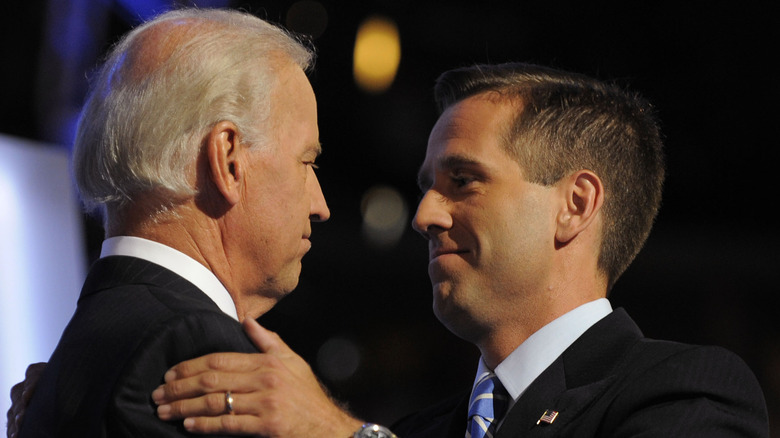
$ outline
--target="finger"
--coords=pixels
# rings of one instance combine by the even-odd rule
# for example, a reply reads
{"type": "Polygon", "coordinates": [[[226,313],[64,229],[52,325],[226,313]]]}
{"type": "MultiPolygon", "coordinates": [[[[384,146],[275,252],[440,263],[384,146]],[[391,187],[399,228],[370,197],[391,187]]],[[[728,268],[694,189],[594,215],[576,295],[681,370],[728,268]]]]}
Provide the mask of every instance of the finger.
{"type": "Polygon", "coordinates": [[[29,365],[25,373],[25,378],[28,379],[33,378],[37,379],[43,371],[47,363],[45,362],[34,363],[29,365]]]}
{"type": "Polygon", "coordinates": [[[257,417],[249,415],[225,415],[217,417],[193,417],[185,419],[183,424],[186,430],[191,433],[202,434],[213,434],[218,433],[232,435],[258,435],[259,431],[261,436],[265,436],[264,432],[265,428],[257,417]]]}
{"type": "Polygon", "coordinates": [[[18,415],[12,407],[7,413],[7,438],[15,438],[17,434],[17,428],[18,430],[17,421],[18,415]]]}
{"type": "Polygon", "coordinates": [[[24,382],[19,382],[12,387],[11,391],[11,395],[12,403],[16,404],[17,403],[22,401],[25,386],[24,382]]]}
{"type": "Polygon", "coordinates": [[[177,400],[188,398],[193,398],[204,395],[209,392],[216,392],[218,387],[213,387],[209,385],[203,385],[198,378],[192,378],[188,379],[178,380],[161,385],[152,392],[152,400],[158,405],[170,403],[177,400]]]}
{"type": "MultiPolygon", "coordinates": [[[[204,395],[204,396],[176,401],[158,406],[157,413],[159,418],[166,421],[194,417],[208,416],[213,417],[228,414],[226,398],[226,394],[223,392],[204,395]]],[[[232,401],[233,411],[235,414],[241,405],[240,398],[237,394],[232,394],[232,401]]]]}
{"type": "Polygon", "coordinates": [[[257,368],[245,373],[235,372],[207,371],[195,376],[170,381],[161,385],[152,392],[151,396],[154,402],[159,405],[182,399],[196,397],[211,393],[223,393],[227,391],[249,393],[273,387],[279,383],[279,370],[283,368],[281,360],[272,356],[256,354],[257,358],[255,362],[257,368]]]}
{"type": "Polygon", "coordinates": [[[245,372],[256,368],[256,360],[252,354],[244,353],[214,353],[207,355],[181,362],[170,369],[165,375],[165,381],[168,382],[175,380],[199,375],[211,371],[215,370],[227,372],[245,372]]]}
{"type": "Polygon", "coordinates": [[[228,373],[213,371],[208,371],[196,376],[170,381],[156,388],[152,393],[152,399],[158,404],[162,404],[181,399],[188,398],[192,398],[210,393],[220,392],[224,392],[241,388],[242,392],[247,392],[256,389],[258,382],[251,375],[244,373],[228,373]]]}
{"type": "Polygon", "coordinates": [[[281,353],[288,353],[290,349],[281,339],[276,333],[264,328],[255,320],[251,318],[246,318],[242,324],[245,331],[254,344],[261,352],[274,354],[281,353]]]}

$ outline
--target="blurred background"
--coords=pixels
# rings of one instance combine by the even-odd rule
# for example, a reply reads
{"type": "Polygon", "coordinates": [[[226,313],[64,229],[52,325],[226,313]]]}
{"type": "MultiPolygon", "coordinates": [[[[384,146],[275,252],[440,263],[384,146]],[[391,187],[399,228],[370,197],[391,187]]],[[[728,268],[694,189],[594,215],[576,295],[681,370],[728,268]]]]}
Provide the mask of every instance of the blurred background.
{"type": "Polygon", "coordinates": [[[318,50],[316,68],[310,77],[318,99],[322,148],[319,175],[333,218],[314,227],[313,250],[306,256],[300,287],[261,320],[308,360],[326,384],[360,416],[385,424],[469,386],[479,358],[474,348],[453,336],[432,316],[426,244],[409,226],[418,195],[415,179],[436,114],[432,99],[432,83],[443,70],[477,63],[515,61],[539,63],[616,81],[642,93],[658,108],[667,145],[668,176],[661,213],[648,243],[611,294],[612,305],[625,307],[648,336],[694,343],[721,345],[739,354],[757,375],[767,397],[774,435],[780,437],[780,354],[778,224],[779,81],[777,64],[780,3],[773,1],[629,1],[425,0],[303,1],[219,0],[174,3],[162,0],[27,0],[4,2],[0,7],[0,163],[0,218],[0,276],[0,358],[2,409],[7,410],[9,385],[22,379],[26,364],[47,358],[74,307],[86,266],[96,258],[103,234],[98,221],[81,215],[67,176],[67,164],[76,118],[87,88],[87,79],[108,47],[140,20],[173,7],[192,5],[239,8],[308,36],[318,50]],[[23,269],[15,267],[38,238],[47,242],[23,269]],[[22,274],[52,285],[18,280],[22,274]],[[37,163],[52,159],[57,172],[37,163]],[[45,213],[25,209],[40,202],[45,213]],[[13,164],[20,153],[27,157],[24,165],[13,164]],[[51,273],[67,270],[67,282],[51,273]],[[60,178],[48,186],[38,182],[48,178],[60,178]],[[52,250],[53,241],[67,249],[52,250]]]}

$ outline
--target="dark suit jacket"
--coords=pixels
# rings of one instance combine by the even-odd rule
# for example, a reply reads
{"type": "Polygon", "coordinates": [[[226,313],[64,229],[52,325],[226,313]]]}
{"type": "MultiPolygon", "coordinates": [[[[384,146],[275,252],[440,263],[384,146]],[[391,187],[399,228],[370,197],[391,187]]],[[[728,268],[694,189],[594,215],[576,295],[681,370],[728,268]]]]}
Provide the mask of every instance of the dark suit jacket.
{"type": "MultiPolygon", "coordinates": [[[[545,370],[530,386],[508,413],[494,438],[579,437],[769,437],[768,420],[763,394],[753,374],[738,356],[720,348],[694,346],[645,338],[637,326],[622,309],[617,309],[588,330],[545,370]],[[535,424],[547,409],[558,411],[560,415],[550,424],[535,424]]],[[[402,438],[463,438],[466,432],[468,392],[417,414],[404,418],[392,428],[402,438]]]]}
{"type": "Polygon", "coordinates": [[[151,399],[151,393],[163,380],[164,372],[180,361],[219,351],[257,352],[237,321],[226,315],[202,291],[180,276],[158,265],[134,257],[115,256],[98,260],[92,267],[84,284],[75,314],[66,328],[39,382],[34,396],[26,411],[20,437],[137,437],[186,435],[180,422],[163,422],[156,417],[156,407],[151,399]]]}

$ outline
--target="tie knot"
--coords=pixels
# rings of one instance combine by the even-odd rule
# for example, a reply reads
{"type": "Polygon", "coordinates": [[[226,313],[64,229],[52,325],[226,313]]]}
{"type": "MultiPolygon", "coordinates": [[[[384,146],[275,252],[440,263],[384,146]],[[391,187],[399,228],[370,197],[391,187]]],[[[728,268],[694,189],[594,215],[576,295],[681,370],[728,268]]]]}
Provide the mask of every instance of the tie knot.
{"type": "Polygon", "coordinates": [[[472,438],[480,438],[492,435],[497,423],[504,414],[508,403],[508,394],[496,375],[491,372],[486,372],[480,376],[474,388],[469,406],[469,434],[466,435],[472,438]]]}

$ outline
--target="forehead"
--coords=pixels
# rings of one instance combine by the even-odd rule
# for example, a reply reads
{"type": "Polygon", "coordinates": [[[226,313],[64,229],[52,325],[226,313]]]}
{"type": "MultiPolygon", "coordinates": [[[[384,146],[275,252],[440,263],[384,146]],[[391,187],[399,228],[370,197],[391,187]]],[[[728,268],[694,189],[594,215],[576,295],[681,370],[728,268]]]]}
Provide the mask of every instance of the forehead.
{"type": "Polygon", "coordinates": [[[283,63],[278,73],[278,81],[273,92],[271,108],[271,123],[276,134],[278,143],[282,145],[301,147],[319,154],[319,140],[316,99],[312,88],[305,74],[301,68],[291,62],[283,63]]]}
{"type": "Polygon", "coordinates": [[[452,160],[456,156],[472,161],[505,160],[510,158],[504,146],[507,131],[518,107],[507,99],[497,97],[491,93],[483,93],[463,100],[451,106],[444,111],[433,128],[429,138],[425,161],[421,171],[432,171],[437,167],[452,160]]]}
{"type": "Polygon", "coordinates": [[[272,98],[273,107],[278,116],[287,116],[300,117],[311,116],[313,111],[316,115],[316,99],[311,84],[302,69],[288,59],[284,58],[275,61],[277,82],[274,88],[272,98]]]}

